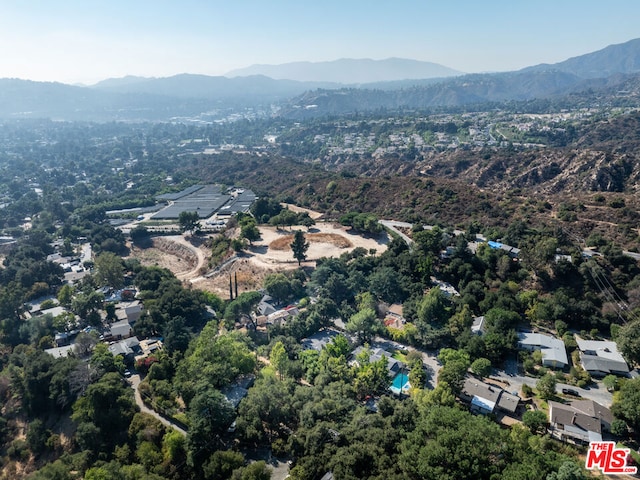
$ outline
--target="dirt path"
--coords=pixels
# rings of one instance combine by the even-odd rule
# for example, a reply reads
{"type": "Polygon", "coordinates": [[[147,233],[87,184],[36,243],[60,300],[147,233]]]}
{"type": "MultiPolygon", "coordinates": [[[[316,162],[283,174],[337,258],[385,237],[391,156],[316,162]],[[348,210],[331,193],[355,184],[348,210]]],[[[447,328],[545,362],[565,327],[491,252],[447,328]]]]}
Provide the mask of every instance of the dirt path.
{"type": "Polygon", "coordinates": [[[197,258],[197,262],[194,268],[186,272],[179,273],[175,276],[179,279],[184,281],[189,280],[193,282],[200,274],[202,268],[207,261],[205,254],[201,249],[195,246],[184,238],[182,235],[173,236],[163,237],[166,239],[182,245],[190,250],[197,258]]]}

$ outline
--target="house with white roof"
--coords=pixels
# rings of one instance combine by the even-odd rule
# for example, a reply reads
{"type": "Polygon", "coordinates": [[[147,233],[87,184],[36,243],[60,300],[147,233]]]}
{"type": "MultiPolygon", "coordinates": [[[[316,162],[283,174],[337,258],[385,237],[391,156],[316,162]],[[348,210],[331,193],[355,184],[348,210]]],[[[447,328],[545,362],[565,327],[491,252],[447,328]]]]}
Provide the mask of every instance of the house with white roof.
{"type": "Polygon", "coordinates": [[[518,343],[519,347],[531,351],[541,350],[542,356],[542,365],[548,367],[563,369],[569,365],[566,349],[563,341],[557,338],[545,334],[528,332],[520,332],[518,335],[519,339],[518,343]]]}
{"type": "Polygon", "coordinates": [[[627,376],[630,370],[626,362],[622,356],[618,351],[616,342],[610,341],[602,341],[584,340],[577,335],[575,336],[580,352],[580,359],[583,368],[593,376],[598,377],[603,377],[610,374],[627,376]]]}
{"type": "Polygon", "coordinates": [[[476,335],[480,336],[484,334],[486,330],[486,325],[485,316],[479,316],[473,318],[473,322],[471,328],[471,332],[476,335]]]}

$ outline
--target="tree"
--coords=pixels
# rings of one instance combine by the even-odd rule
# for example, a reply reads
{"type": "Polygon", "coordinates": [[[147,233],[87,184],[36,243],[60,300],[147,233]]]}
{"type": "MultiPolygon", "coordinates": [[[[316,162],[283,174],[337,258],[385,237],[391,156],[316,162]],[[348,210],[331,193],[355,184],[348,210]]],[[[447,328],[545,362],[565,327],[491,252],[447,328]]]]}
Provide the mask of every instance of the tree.
{"type": "Polygon", "coordinates": [[[610,429],[612,434],[622,438],[626,437],[628,434],[628,427],[625,421],[620,419],[614,419],[611,425],[610,429]]]}
{"type": "Polygon", "coordinates": [[[390,267],[383,267],[376,270],[373,274],[369,276],[369,286],[372,293],[385,302],[392,303],[401,302],[405,299],[407,295],[402,285],[402,275],[392,268],[390,267]]]}
{"type": "Polygon", "coordinates": [[[261,236],[260,232],[255,223],[249,223],[242,226],[240,236],[244,238],[249,241],[250,245],[254,241],[260,240],[261,236]]]}
{"type": "Polygon", "coordinates": [[[640,320],[636,320],[628,323],[621,327],[616,338],[620,351],[630,363],[640,363],[640,320]]]}
{"type": "Polygon", "coordinates": [[[85,430],[84,441],[94,446],[102,444],[114,445],[122,441],[134,415],[137,408],[133,399],[133,390],[123,384],[121,376],[116,373],[106,373],[100,380],[87,388],[85,395],[79,398],[73,406],[72,419],[87,426],[85,430]]]}
{"type": "Polygon", "coordinates": [[[305,241],[305,237],[302,231],[299,230],[295,232],[293,241],[290,245],[291,249],[292,249],[294,258],[297,260],[299,265],[300,265],[302,261],[306,260],[306,253],[309,247],[309,243],[305,241]]]}
{"type": "Polygon", "coordinates": [[[447,301],[443,293],[439,288],[435,287],[430,289],[428,293],[424,295],[418,305],[417,312],[417,318],[419,325],[423,326],[428,325],[438,326],[447,320],[447,301]]]}
{"type": "Polygon", "coordinates": [[[216,450],[217,444],[216,439],[227,430],[233,419],[234,413],[233,408],[224,395],[214,388],[209,387],[195,395],[189,406],[187,413],[190,427],[187,442],[191,461],[193,465],[201,465],[203,459],[216,450]]]}
{"type": "Polygon", "coordinates": [[[198,213],[194,211],[192,212],[184,211],[179,214],[178,221],[182,232],[192,232],[198,229],[200,226],[198,213]]]}
{"type": "Polygon", "coordinates": [[[530,429],[531,432],[535,434],[536,433],[544,432],[544,429],[547,423],[547,417],[544,411],[538,410],[527,410],[523,415],[523,424],[530,429]]]}
{"type": "Polygon", "coordinates": [[[143,225],[138,225],[130,230],[130,236],[133,243],[140,246],[144,246],[149,240],[150,235],[148,229],[143,225]]]}
{"type": "Polygon", "coordinates": [[[346,324],[345,327],[348,332],[356,334],[361,342],[365,343],[370,341],[375,334],[379,333],[382,329],[381,323],[378,320],[375,311],[370,308],[365,308],[352,316],[346,324]]]}
{"type": "Polygon", "coordinates": [[[421,478],[450,480],[464,478],[482,479],[497,478],[507,462],[510,448],[506,431],[501,429],[497,424],[482,416],[474,416],[467,412],[449,407],[433,406],[417,419],[415,428],[406,436],[399,448],[398,464],[404,475],[397,478],[421,478]]]}
{"type": "Polygon", "coordinates": [[[223,450],[220,450],[213,453],[203,466],[204,478],[208,480],[221,480],[231,478],[233,471],[243,467],[245,462],[244,457],[240,452],[223,450]]]}
{"type": "Polygon", "coordinates": [[[62,286],[58,292],[57,298],[60,304],[66,307],[70,307],[73,297],[73,288],[68,283],[62,286]]]}
{"type": "Polygon", "coordinates": [[[271,480],[271,471],[267,465],[265,461],[261,460],[262,461],[253,462],[248,465],[240,470],[239,470],[238,474],[234,474],[231,478],[234,480],[271,480]]]}
{"type": "Polygon", "coordinates": [[[546,476],[546,480],[587,480],[587,476],[581,467],[573,461],[568,460],[563,463],[556,472],[553,472],[546,476]]]}
{"type": "Polygon", "coordinates": [[[259,441],[267,440],[270,444],[275,436],[286,435],[293,423],[301,413],[293,408],[295,383],[288,379],[281,381],[274,376],[269,376],[258,380],[250,390],[247,396],[240,404],[238,409],[237,428],[244,440],[259,441]]]}
{"type": "Polygon", "coordinates": [[[438,374],[438,382],[442,382],[446,383],[454,394],[459,394],[463,387],[467,375],[467,371],[470,365],[470,359],[468,353],[462,350],[457,350],[449,348],[442,348],[437,358],[443,365],[438,374]]]}
{"type": "Polygon", "coordinates": [[[621,387],[616,400],[612,406],[612,413],[618,418],[626,421],[629,425],[635,429],[640,429],[640,377],[625,381],[621,387]]]}
{"type": "Polygon", "coordinates": [[[289,360],[288,355],[282,342],[278,340],[273,346],[271,350],[270,357],[270,362],[278,372],[280,376],[282,380],[283,374],[286,370],[289,360]]]}
{"type": "Polygon", "coordinates": [[[536,384],[536,387],[541,398],[545,400],[548,400],[553,397],[556,393],[556,387],[557,381],[555,375],[548,373],[541,377],[536,384]]]}
{"type": "Polygon", "coordinates": [[[605,376],[602,381],[604,386],[611,392],[613,392],[618,384],[618,377],[614,375],[610,374],[610,375],[605,376]]]}
{"type": "Polygon", "coordinates": [[[292,290],[291,281],[282,273],[274,273],[266,276],[263,282],[263,285],[269,295],[273,297],[278,302],[283,302],[291,296],[292,290]]]}
{"type": "Polygon", "coordinates": [[[477,358],[471,365],[471,371],[475,374],[482,378],[490,375],[492,368],[491,361],[485,358],[477,358]]]}

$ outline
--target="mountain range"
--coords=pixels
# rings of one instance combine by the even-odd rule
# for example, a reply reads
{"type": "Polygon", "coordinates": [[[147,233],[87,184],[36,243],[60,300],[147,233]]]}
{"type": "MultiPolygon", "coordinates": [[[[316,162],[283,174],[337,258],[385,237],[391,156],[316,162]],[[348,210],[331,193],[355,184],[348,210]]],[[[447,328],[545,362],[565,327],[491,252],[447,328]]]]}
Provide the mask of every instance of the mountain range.
{"type": "Polygon", "coordinates": [[[402,80],[413,80],[435,78],[441,78],[462,75],[462,73],[439,64],[421,61],[398,58],[391,58],[383,60],[361,59],[342,59],[324,62],[295,62],[276,65],[254,65],[226,73],[226,77],[240,77],[254,75],[263,75],[275,79],[286,79],[306,82],[313,81],[320,81],[347,84],[362,84],[402,80]]]}
{"type": "Polygon", "coordinates": [[[486,74],[463,74],[438,64],[393,58],[384,60],[343,59],[332,62],[300,62],[281,65],[257,65],[229,73],[230,77],[184,74],[163,78],[126,77],[106,80],[92,86],[76,86],[47,82],[37,82],[14,79],[0,79],[0,118],[51,118],[67,120],[141,120],[164,121],[177,117],[191,117],[207,112],[236,110],[249,107],[270,110],[271,104],[278,103],[282,115],[298,118],[349,113],[377,109],[424,109],[454,107],[492,102],[521,101],[552,98],[556,100],[583,93],[610,101],[619,101],[621,91],[628,92],[624,101],[634,101],[640,91],[640,38],[554,64],[541,64],[513,72],[486,74]],[[345,86],[344,81],[354,82],[345,86]]]}

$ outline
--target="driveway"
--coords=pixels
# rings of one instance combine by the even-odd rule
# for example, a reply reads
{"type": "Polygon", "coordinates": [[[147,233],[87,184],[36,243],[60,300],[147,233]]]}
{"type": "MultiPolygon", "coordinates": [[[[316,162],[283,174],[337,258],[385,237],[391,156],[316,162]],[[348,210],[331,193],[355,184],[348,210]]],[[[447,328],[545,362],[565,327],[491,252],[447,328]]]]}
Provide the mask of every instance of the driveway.
{"type": "Polygon", "coordinates": [[[141,379],[139,374],[134,374],[128,379],[130,385],[134,391],[135,402],[143,413],[146,413],[156,418],[163,424],[176,430],[186,437],[187,433],[185,430],[158,413],[154,410],[147,407],[142,400],[142,398],[138,387],[140,383],[141,379]]]}

